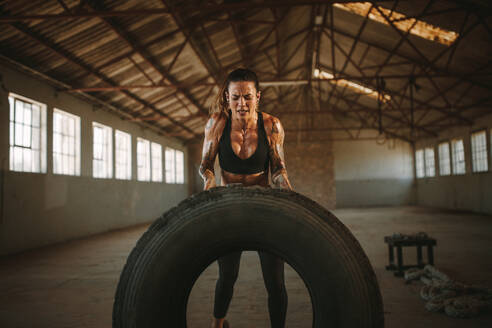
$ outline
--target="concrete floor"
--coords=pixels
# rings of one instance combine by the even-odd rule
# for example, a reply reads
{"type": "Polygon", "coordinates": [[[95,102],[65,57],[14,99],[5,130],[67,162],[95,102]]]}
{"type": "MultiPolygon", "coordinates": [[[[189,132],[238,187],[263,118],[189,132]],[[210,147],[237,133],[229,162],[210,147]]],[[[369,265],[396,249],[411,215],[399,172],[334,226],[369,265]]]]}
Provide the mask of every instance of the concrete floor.
{"type": "MultiPolygon", "coordinates": [[[[0,327],[10,328],[15,327],[111,327],[112,302],[120,272],[128,254],[147,226],[136,227],[0,258],[0,327]]],[[[492,217],[462,212],[447,211],[418,207],[393,207],[389,208],[344,209],[334,211],[335,215],[350,228],[361,244],[371,261],[380,283],[385,309],[386,327],[392,328],[439,327],[459,328],[464,327],[492,327],[492,313],[485,314],[473,319],[454,319],[441,314],[427,312],[419,295],[420,284],[406,285],[383,268],[387,263],[387,249],[382,238],[395,232],[408,233],[424,231],[437,239],[438,245],[435,251],[436,267],[460,281],[492,287],[492,217]]],[[[255,252],[244,252],[241,264],[241,270],[228,316],[232,327],[269,327],[265,291],[259,268],[259,261],[255,252]]],[[[188,313],[189,328],[207,327],[212,310],[213,291],[217,272],[216,264],[212,264],[197,281],[190,297],[188,313]]],[[[311,327],[310,301],[303,283],[291,267],[286,267],[286,283],[289,295],[287,327],[311,327]]],[[[405,258],[414,259],[415,253],[404,253],[405,258]]]]}

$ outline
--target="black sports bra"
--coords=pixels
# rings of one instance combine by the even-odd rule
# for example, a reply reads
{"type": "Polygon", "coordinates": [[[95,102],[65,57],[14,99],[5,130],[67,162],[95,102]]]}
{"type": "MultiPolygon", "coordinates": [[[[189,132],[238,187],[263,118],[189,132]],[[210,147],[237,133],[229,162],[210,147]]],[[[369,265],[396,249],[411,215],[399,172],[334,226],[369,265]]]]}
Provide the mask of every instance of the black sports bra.
{"type": "Polygon", "coordinates": [[[218,149],[220,167],[225,171],[236,174],[252,174],[267,171],[269,163],[269,145],[264,126],[262,113],[259,111],[257,126],[258,142],[256,150],[253,155],[244,160],[237,156],[232,149],[230,136],[231,132],[231,113],[230,113],[219,142],[219,151],[218,149]]]}

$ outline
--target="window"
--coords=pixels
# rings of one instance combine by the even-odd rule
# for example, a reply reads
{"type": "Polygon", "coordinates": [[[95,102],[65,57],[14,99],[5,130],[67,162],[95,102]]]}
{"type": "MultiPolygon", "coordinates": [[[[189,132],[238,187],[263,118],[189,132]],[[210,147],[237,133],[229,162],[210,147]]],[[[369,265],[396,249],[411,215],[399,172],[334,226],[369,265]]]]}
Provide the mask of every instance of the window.
{"type": "Polygon", "coordinates": [[[166,183],[175,183],[175,150],[170,148],[166,148],[165,153],[165,167],[166,183]]]}
{"type": "Polygon", "coordinates": [[[472,159],[472,172],[485,172],[488,170],[487,145],[486,131],[475,132],[477,133],[472,133],[471,137],[472,159]]]}
{"type": "Polygon", "coordinates": [[[458,174],[465,174],[466,171],[465,166],[465,158],[463,140],[461,139],[454,139],[456,140],[452,140],[452,160],[453,174],[457,175],[458,174]]]}
{"type": "Polygon", "coordinates": [[[55,108],[53,114],[53,174],[76,175],[80,175],[80,117],[55,108]]]}
{"type": "Polygon", "coordinates": [[[458,38],[459,34],[453,31],[443,29],[412,17],[406,17],[405,15],[394,10],[394,8],[390,9],[380,6],[376,6],[370,2],[357,2],[344,3],[334,3],[333,5],[338,8],[363,16],[366,16],[370,19],[387,25],[391,25],[387,22],[391,20],[394,27],[406,33],[412,34],[428,40],[434,41],[449,46],[458,38]]]}
{"type": "Polygon", "coordinates": [[[9,169],[13,171],[41,173],[46,173],[46,105],[34,101],[16,94],[10,93],[8,98],[10,107],[9,130],[9,141],[10,145],[9,150],[9,169]]]}
{"type": "Polygon", "coordinates": [[[93,122],[93,177],[98,178],[112,178],[112,128],[96,122],[93,122]]]}
{"type": "Polygon", "coordinates": [[[159,144],[152,142],[151,145],[151,153],[152,161],[151,159],[152,175],[152,181],[158,182],[162,182],[162,146],[159,144]]]}
{"type": "Polygon", "coordinates": [[[439,145],[439,171],[441,176],[445,176],[450,175],[451,171],[450,158],[449,142],[444,142],[440,144],[439,145]]]}
{"type": "Polygon", "coordinates": [[[184,152],[170,148],[166,148],[165,154],[166,176],[166,182],[171,183],[184,184],[184,152]]]}
{"type": "Polygon", "coordinates": [[[137,138],[137,181],[150,181],[151,166],[150,165],[150,143],[147,139],[137,138]]]}
{"type": "Polygon", "coordinates": [[[415,154],[416,166],[416,172],[417,178],[421,178],[425,176],[424,165],[424,154],[422,149],[418,150],[417,150],[415,154]]]}
{"type": "Polygon", "coordinates": [[[176,172],[176,183],[181,184],[185,183],[184,182],[184,154],[182,151],[176,150],[175,156],[176,158],[176,166],[175,164],[176,172]]]}
{"type": "Polygon", "coordinates": [[[130,180],[132,173],[131,160],[131,138],[130,134],[117,130],[115,130],[115,179],[130,180]]]}
{"type": "Polygon", "coordinates": [[[424,151],[425,157],[425,175],[428,177],[434,177],[435,175],[435,160],[434,149],[432,148],[425,148],[425,153],[424,151]]]}
{"type": "Polygon", "coordinates": [[[334,79],[335,77],[333,74],[316,68],[313,72],[313,77],[321,79],[330,80],[330,83],[340,86],[344,88],[348,88],[354,91],[368,96],[372,98],[376,99],[380,98],[383,102],[387,102],[391,101],[391,96],[387,94],[381,93],[377,91],[357,83],[348,80],[342,79],[334,79]]]}

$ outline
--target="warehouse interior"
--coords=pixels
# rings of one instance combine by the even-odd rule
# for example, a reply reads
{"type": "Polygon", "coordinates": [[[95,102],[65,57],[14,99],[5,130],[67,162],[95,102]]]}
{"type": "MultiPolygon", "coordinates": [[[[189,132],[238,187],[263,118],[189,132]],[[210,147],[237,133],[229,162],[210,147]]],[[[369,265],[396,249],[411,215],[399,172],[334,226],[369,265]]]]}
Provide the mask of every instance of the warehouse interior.
{"type": "MultiPolygon", "coordinates": [[[[246,67],[258,73],[261,93],[260,110],[279,118],[285,130],[285,162],[293,189],[332,211],[353,233],[369,257],[379,282],[384,303],[386,327],[491,327],[492,306],[475,318],[457,319],[426,311],[416,283],[407,285],[386,269],[388,250],[382,238],[391,234],[425,232],[437,240],[435,266],[461,282],[492,288],[492,5],[486,0],[345,1],[201,0],[184,1],[0,0],[0,317],[1,327],[110,327],[115,289],[127,256],[153,220],[204,187],[199,173],[204,127],[226,74],[237,67],[246,67]]],[[[269,327],[266,297],[256,252],[244,252],[229,319],[232,327],[269,327]]],[[[188,327],[209,327],[217,269],[213,263],[199,278],[189,299],[188,327]]],[[[289,303],[286,327],[311,327],[312,317],[309,298],[302,281],[292,268],[286,268],[289,303]]],[[[409,250],[403,257],[411,263],[416,255],[409,250]]]]}

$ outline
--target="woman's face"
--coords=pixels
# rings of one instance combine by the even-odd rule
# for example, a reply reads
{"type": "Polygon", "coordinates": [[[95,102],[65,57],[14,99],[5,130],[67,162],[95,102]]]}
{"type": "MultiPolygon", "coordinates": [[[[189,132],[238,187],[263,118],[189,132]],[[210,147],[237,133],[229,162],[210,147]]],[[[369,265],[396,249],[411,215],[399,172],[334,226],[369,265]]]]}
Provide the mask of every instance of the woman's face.
{"type": "Polygon", "coordinates": [[[256,116],[256,111],[260,97],[260,92],[256,90],[254,82],[248,81],[240,81],[238,82],[230,82],[228,89],[226,94],[229,106],[232,114],[232,118],[246,121],[250,119],[254,119],[256,116]]]}

